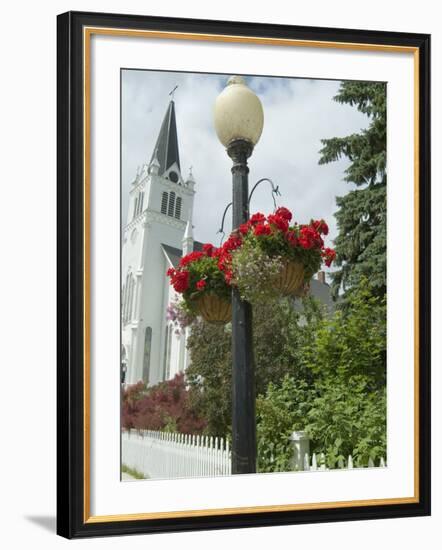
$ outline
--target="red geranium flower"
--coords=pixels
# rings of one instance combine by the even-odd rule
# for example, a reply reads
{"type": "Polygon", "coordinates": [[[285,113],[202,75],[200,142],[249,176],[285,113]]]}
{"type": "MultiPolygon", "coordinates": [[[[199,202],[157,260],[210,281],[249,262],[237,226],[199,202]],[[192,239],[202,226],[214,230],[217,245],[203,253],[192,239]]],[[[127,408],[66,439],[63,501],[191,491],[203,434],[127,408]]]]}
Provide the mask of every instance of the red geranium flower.
{"type": "Polygon", "coordinates": [[[253,214],[249,220],[252,225],[255,225],[259,223],[263,223],[266,219],[266,218],[264,215],[264,214],[258,212],[258,213],[253,214]]]}
{"type": "Polygon", "coordinates": [[[224,252],[229,252],[238,248],[242,244],[242,240],[240,236],[234,234],[233,233],[223,245],[222,248],[224,252]]]}
{"type": "Polygon", "coordinates": [[[200,251],[194,251],[181,258],[179,264],[182,268],[190,263],[195,261],[199,259],[204,256],[204,253],[200,251]]]}
{"type": "Polygon", "coordinates": [[[285,233],[288,229],[288,220],[283,217],[279,215],[275,214],[272,214],[267,217],[269,223],[275,226],[281,231],[285,233]]]}
{"type": "Polygon", "coordinates": [[[232,271],[230,270],[226,270],[224,274],[225,280],[228,283],[226,284],[230,284],[232,279],[232,271]]]}
{"type": "Polygon", "coordinates": [[[292,247],[296,247],[299,243],[298,244],[298,239],[295,232],[293,231],[289,231],[286,236],[287,238],[287,240],[292,247]]]}
{"type": "Polygon", "coordinates": [[[188,289],[189,285],[189,279],[190,273],[187,271],[183,271],[179,272],[176,272],[173,281],[172,281],[175,291],[181,293],[185,292],[188,289]]]}
{"type": "Polygon", "coordinates": [[[312,226],[319,234],[328,235],[329,231],[328,225],[327,225],[325,221],[321,219],[322,220],[317,220],[312,222],[311,224],[312,226]]]}
{"type": "Polygon", "coordinates": [[[336,256],[336,251],[330,248],[326,248],[322,251],[322,255],[324,259],[324,261],[327,267],[330,267],[331,263],[335,260],[336,256]]]}
{"type": "Polygon", "coordinates": [[[258,236],[263,235],[269,235],[271,234],[271,230],[270,226],[262,224],[259,224],[255,226],[254,231],[254,235],[258,236]]]}
{"type": "Polygon", "coordinates": [[[218,264],[218,268],[222,271],[224,271],[229,267],[231,263],[232,257],[230,253],[225,253],[219,257],[218,264]]]}
{"type": "Polygon", "coordinates": [[[173,277],[175,274],[175,269],[171,267],[166,271],[166,275],[170,277],[173,277]]]}
{"type": "Polygon", "coordinates": [[[206,282],[203,278],[196,283],[197,290],[203,290],[206,286],[206,282]]]}
{"type": "Polygon", "coordinates": [[[285,207],[280,207],[275,211],[275,215],[279,216],[290,222],[292,218],[292,213],[285,207]]]}
{"type": "Polygon", "coordinates": [[[239,226],[239,232],[243,235],[247,234],[249,230],[250,224],[249,222],[245,223],[244,223],[239,226]]]}
{"type": "Polygon", "coordinates": [[[214,244],[207,243],[203,245],[203,251],[208,257],[212,257],[214,253],[215,249],[216,248],[212,245],[214,244]]]}
{"type": "Polygon", "coordinates": [[[319,248],[323,246],[323,241],[319,234],[313,227],[309,226],[303,226],[300,230],[299,244],[303,249],[319,248]]]}

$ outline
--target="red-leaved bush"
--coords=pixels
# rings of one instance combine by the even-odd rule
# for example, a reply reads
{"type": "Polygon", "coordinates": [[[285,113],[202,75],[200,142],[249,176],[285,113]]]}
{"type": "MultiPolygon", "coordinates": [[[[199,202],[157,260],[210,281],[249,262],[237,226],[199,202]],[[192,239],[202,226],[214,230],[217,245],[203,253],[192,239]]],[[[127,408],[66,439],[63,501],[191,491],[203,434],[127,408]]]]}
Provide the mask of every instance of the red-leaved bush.
{"type": "Polygon", "coordinates": [[[122,429],[137,429],[166,430],[195,435],[202,434],[207,423],[197,412],[193,406],[190,391],[186,386],[184,374],[180,373],[171,380],[163,382],[149,388],[142,382],[129,386],[123,391],[122,410],[122,429]]]}

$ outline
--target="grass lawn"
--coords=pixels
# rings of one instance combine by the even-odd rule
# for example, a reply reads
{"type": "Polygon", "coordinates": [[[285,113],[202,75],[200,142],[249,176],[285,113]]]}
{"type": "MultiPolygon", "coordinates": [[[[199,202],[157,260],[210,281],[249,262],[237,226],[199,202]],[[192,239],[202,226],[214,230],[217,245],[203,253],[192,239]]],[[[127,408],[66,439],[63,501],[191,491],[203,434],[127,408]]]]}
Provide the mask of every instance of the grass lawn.
{"type": "Polygon", "coordinates": [[[137,470],[126,465],[127,464],[122,464],[121,471],[131,476],[136,479],[147,479],[150,477],[145,475],[137,470]]]}

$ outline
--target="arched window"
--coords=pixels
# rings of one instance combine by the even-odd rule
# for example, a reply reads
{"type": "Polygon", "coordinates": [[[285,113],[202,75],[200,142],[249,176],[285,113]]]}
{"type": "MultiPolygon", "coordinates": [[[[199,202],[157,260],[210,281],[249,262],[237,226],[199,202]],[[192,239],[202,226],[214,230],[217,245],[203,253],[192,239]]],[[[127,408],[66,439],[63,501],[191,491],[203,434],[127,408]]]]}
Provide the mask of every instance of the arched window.
{"type": "Polygon", "coordinates": [[[129,317],[128,307],[129,305],[130,285],[131,276],[128,272],[126,279],[125,291],[124,304],[124,320],[127,324],[129,317]]]}
{"type": "Polygon", "coordinates": [[[143,369],[142,379],[147,385],[149,381],[150,371],[150,357],[151,353],[152,333],[152,327],[146,327],[145,332],[144,346],[143,363],[143,369]]]}
{"type": "Polygon", "coordinates": [[[134,288],[134,281],[133,277],[130,277],[129,287],[128,304],[128,321],[131,321],[133,316],[133,308],[134,288]]]}
{"type": "Polygon", "coordinates": [[[126,283],[123,288],[122,307],[122,315],[123,323],[126,324],[132,320],[133,308],[134,293],[135,285],[135,279],[129,272],[126,277],[126,283]]]}
{"type": "Polygon", "coordinates": [[[181,219],[182,205],[182,197],[176,196],[175,192],[171,191],[170,193],[164,192],[162,193],[161,206],[161,213],[177,219],[181,219]]]}
{"type": "Polygon", "coordinates": [[[121,309],[121,313],[123,324],[125,321],[125,311],[126,293],[126,284],[124,284],[122,289],[121,298],[121,306],[120,304],[121,309]]]}
{"type": "Polygon", "coordinates": [[[174,217],[175,203],[175,194],[172,190],[169,195],[168,214],[168,216],[174,217]]]}
{"type": "Polygon", "coordinates": [[[167,214],[168,195],[167,191],[162,193],[161,209],[161,213],[166,214],[167,214]]]}
{"type": "Polygon", "coordinates": [[[142,192],[140,192],[139,197],[138,210],[138,214],[140,214],[141,213],[143,209],[144,195],[144,191],[142,192]]]}
{"type": "Polygon", "coordinates": [[[129,275],[127,275],[126,278],[125,284],[123,285],[122,300],[122,317],[123,323],[127,323],[127,299],[128,289],[129,275]]]}
{"type": "Polygon", "coordinates": [[[168,380],[170,377],[170,372],[171,352],[172,336],[173,330],[170,325],[166,325],[165,333],[164,346],[163,369],[163,380],[168,380]]]}
{"type": "Polygon", "coordinates": [[[182,198],[181,197],[177,197],[176,201],[175,214],[175,218],[180,219],[181,215],[182,202],[182,198]]]}

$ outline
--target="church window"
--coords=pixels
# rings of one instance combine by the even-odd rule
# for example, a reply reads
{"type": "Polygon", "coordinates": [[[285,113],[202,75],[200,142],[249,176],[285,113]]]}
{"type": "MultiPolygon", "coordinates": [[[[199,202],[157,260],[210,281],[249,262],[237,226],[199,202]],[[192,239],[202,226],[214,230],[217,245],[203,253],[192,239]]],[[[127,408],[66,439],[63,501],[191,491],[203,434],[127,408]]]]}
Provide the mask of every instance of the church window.
{"type": "Polygon", "coordinates": [[[163,369],[163,380],[168,380],[170,377],[171,353],[172,337],[173,331],[172,326],[166,324],[164,343],[163,369]]]}
{"type": "Polygon", "coordinates": [[[172,217],[174,216],[175,202],[175,194],[172,190],[169,195],[168,214],[168,215],[172,217]]]}
{"type": "Polygon", "coordinates": [[[180,219],[181,215],[182,202],[182,198],[181,197],[177,197],[176,201],[175,214],[175,218],[180,219]]]}
{"type": "Polygon", "coordinates": [[[175,171],[171,171],[169,174],[169,178],[172,182],[177,183],[179,178],[178,179],[178,175],[175,171]]]}
{"type": "Polygon", "coordinates": [[[128,304],[128,321],[132,321],[133,311],[133,307],[134,287],[134,281],[133,277],[130,277],[129,287],[128,304]]]}
{"type": "Polygon", "coordinates": [[[123,314],[124,322],[127,323],[128,319],[128,300],[129,288],[129,284],[130,280],[128,275],[126,282],[125,291],[123,309],[123,314]]]}
{"type": "Polygon", "coordinates": [[[168,195],[167,191],[162,193],[161,209],[161,213],[166,214],[167,214],[168,195]]]}
{"type": "Polygon", "coordinates": [[[137,198],[136,196],[134,206],[133,217],[134,219],[137,215],[138,201],[138,196],[137,198]]]}
{"type": "Polygon", "coordinates": [[[175,192],[171,191],[170,193],[164,192],[162,193],[161,208],[161,213],[177,219],[181,219],[182,207],[182,198],[176,196],[175,192]]]}
{"type": "Polygon", "coordinates": [[[126,284],[124,284],[122,289],[121,304],[121,311],[123,323],[125,323],[125,311],[126,293],[126,288],[127,290],[126,284]]]}
{"type": "Polygon", "coordinates": [[[150,370],[151,343],[152,343],[152,327],[146,327],[145,332],[144,350],[143,359],[143,372],[142,376],[143,382],[147,383],[149,382],[150,370]]]}
{"type": "Polygon", "coordinates": [[[135,281],[131,274],[128,274],[126,278],[126,283],[123,288],[122,307],[122,315],[123,323],[126,324],[132,320],[133,302],[135,285],[135,281]]]}
{"type": "Polygon", "coordinates": [[[143,209],[144,196],[144,192],[141,192],[139,195],[139,213],[141,213],[143,209]]]}
{"type": "Polygon", "coordinates": [[[129,301],[130,283],[130,278],[131,278],[130,274],[127,274],[126,278],[126,282],[124,286],[123,295],[123,304],[122,308],[123,310],[122,314],[124,323],[127,323],[128,319],[128,305],[129,301]]]}

